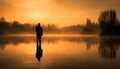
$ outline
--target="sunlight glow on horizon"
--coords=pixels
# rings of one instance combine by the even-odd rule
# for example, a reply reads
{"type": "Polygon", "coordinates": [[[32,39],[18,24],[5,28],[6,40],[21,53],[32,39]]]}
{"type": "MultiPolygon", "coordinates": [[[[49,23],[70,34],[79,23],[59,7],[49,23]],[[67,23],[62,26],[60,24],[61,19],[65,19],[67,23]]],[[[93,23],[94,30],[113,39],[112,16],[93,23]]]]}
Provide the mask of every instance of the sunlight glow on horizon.
{"type": "Polygon", "coordinates": [[[11,22],[12,21],[17,21],[21,23],[36,23],[40,22],[44,24],[49,24],[47,23],[56,24],[60,26],[74,25],[79,24],[85,24],[87,18],[90,18],[92,22],[98,22],[98,17],[101,11],[113,8],[114,9],[116,9],[117,13],[118,19],[120,19],[120,14],[119,10],[120,6],[120,2],[119,0],[113,1],[115,0],[105,0],[107,1],[100,0],[102,1],[94,0],[90,1],[90,0],[59,0],[28,0],[23,0],[25,1],[19,0],[0,0],[0,8],[1,10],[0,17],[5,17],[6,20],[11,22]]]}

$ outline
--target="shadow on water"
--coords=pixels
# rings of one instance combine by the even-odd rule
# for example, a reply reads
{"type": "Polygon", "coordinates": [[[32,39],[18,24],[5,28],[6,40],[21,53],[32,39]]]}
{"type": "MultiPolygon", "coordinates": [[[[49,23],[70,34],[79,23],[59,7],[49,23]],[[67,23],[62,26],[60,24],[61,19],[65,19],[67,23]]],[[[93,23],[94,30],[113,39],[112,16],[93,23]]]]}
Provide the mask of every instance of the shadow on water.
{"type": "Polygon", "coordinates": [[[120,38],[101,38],[99,47],[99,51],[100,55],[102,58],[111,59],[115,59],[117,55],[116,54],[120,46],[120,38]]]}

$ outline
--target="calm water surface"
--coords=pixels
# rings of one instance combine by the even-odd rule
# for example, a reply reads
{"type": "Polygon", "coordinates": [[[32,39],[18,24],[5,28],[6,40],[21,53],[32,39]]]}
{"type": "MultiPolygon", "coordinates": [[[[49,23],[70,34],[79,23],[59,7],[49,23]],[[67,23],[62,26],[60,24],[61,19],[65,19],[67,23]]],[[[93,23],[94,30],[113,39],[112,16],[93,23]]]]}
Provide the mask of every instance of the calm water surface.
{"type": "Polygon", "coordinates": [[[38,59],[36,57],[36,41],[35,36],[0,36],[0,69],[116,69],[120,68],[120,38],[116,37],[101,37],[101,38],[97,36],[76,36],[70,37],[72,36],[67,36],[57,37],[59,36],[54,37],[46,36],[42,38],[42,48],[43,52],[39,62],[38,59]]]}

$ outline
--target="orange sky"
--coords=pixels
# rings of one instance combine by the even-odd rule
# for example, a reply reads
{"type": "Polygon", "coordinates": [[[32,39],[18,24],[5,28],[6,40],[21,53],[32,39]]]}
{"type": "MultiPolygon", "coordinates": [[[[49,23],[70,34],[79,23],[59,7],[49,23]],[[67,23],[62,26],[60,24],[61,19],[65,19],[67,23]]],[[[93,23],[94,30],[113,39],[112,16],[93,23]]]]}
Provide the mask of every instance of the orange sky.
{"type": "Polygon", "coordinates": [[[5,20],[11,21],[16,20],[22,23],[36,23],[41,22],[43,24],[51,23],[57,24],[61,26],[67,25],[80,24],[85,24],[85,22],[87,18],[91,18],[92,21],[97,22],[97,20],[101,10],[104,10],[112,8],[116,9],[118,16],[119,21],[120,19],[120,0],[0,0],[0,17],[4,17],[7,19],[5,20]]]}

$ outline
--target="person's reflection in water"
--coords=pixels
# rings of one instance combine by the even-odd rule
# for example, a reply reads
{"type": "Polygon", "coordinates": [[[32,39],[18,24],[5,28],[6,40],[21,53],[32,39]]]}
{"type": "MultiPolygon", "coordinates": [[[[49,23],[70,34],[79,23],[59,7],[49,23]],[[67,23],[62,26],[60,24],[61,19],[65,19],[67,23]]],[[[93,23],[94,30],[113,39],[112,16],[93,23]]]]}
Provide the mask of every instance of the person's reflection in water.
{"type": "Polygon", "coordinates": [[[42,53],[43,51],[41,47],[41,38],[43,34],[43,31],[41,25],[40,27],[40,23],[38,23],[38,25],[36,27],[36,44],[37,42],[36,51],[36,57],[40,62],[41,56],[42,58],[42,53]]]}
{"type": "Polygon", "coordinates": [[[36,57],[38,60],[39,62],[42,56],[43,50],[41,49],[41,45],[39,45],[38,47],[37,45],[36,53],[36,57]]]}

